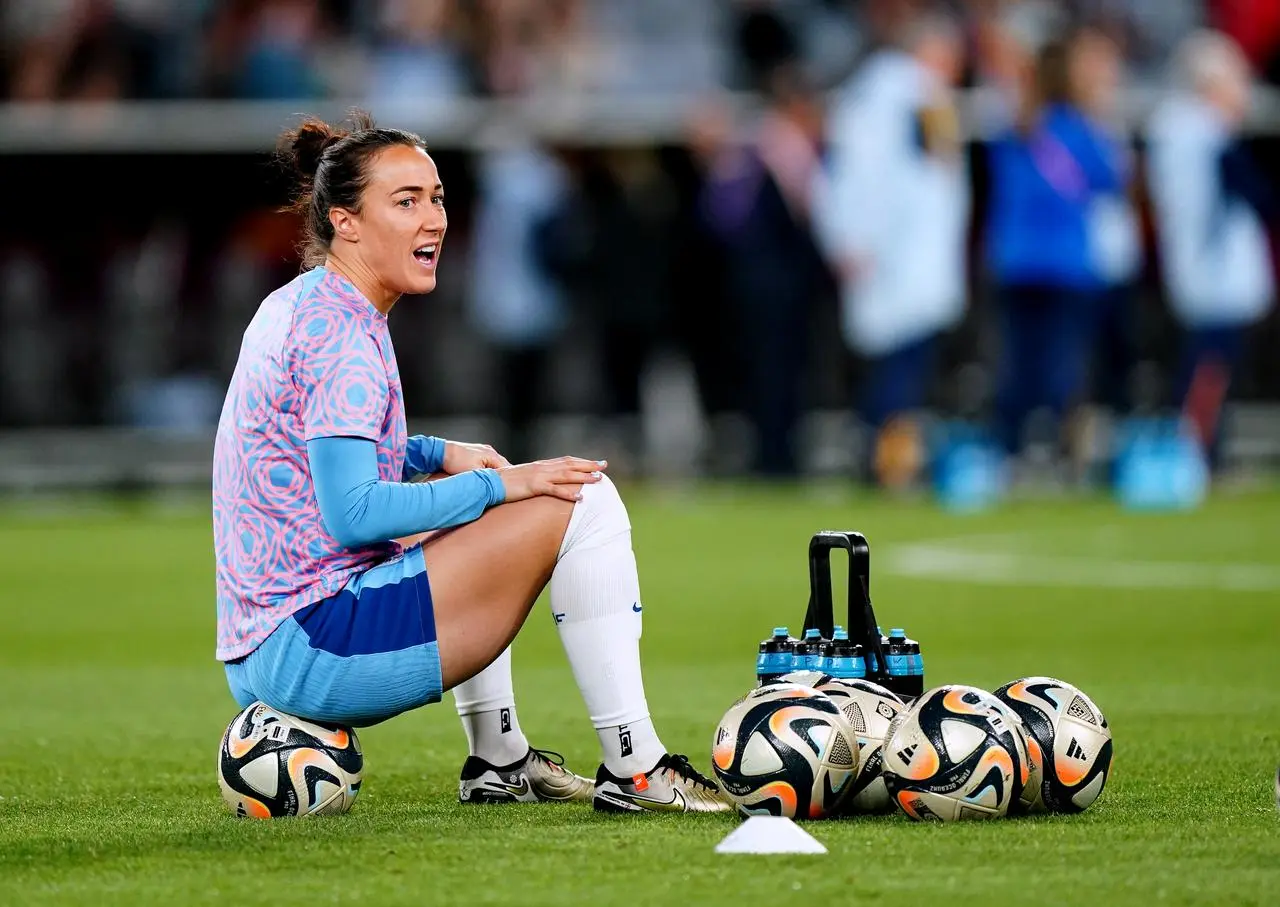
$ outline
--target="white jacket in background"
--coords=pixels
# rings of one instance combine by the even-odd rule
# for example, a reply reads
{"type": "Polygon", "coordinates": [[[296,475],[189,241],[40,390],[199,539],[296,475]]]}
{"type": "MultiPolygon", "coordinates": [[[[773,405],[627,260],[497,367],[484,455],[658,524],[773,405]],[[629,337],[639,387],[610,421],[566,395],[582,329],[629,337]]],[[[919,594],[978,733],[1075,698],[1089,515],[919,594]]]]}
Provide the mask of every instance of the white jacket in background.
{"type": "Polygon", "coordinates": [[[1240,199],[1228,199],[1221,190],[1219,156],[1233,138],[1220,116],[1206,103],[1192,96],[1177,96],[1162,104],[1150,122],[1147,172],[1160,249],[1163,277],[1174,313],[1185,327],[1249,324],[1268,313],[1274,295],[1274,279],[1266,230],[1254,210],[1240,199]]]}
{"type": "Polygon", "coordinates": [[[866,270],[841,285],[842,323],[845,340],[855,351],[867,356],[881,356],[954,325],[963,316],[965,296],[965,250],[970,201],[967,170],[962,152],[949,160],[926,154],[916,141],[916,113],[940,88],[929,71],[904,52],[884,51],[874,54],[840,91],[828,125],[828,164],[824,178],[814,185],[815,227],[820,244],[834,263],[849,258],[866,263],[866,270]]]}

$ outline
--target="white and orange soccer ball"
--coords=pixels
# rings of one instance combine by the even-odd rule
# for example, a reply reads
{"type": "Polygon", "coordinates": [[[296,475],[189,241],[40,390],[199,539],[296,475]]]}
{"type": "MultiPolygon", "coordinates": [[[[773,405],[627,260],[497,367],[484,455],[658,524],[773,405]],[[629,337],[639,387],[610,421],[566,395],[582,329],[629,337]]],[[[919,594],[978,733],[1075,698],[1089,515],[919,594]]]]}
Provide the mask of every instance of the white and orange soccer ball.
{"type": "Polygon", "coordinates": [[[364,759],[354,729],[308,722],[256,701],[237,715],[226,729],[219,749],[218,778],[223,798],[229,808],[241,817],[260,818],[344,813],[350,809],[361,786],[364,759]]]}
{"type": "Polygon", "coordinates": [[[801,671],[785,675],[779,680],[813,687],[833,700],[855,732],[859,745],[859,766],[849,794],[843,803],[843,811],[850,814],[883,812],[892,809],[892,803],[880,773],[882,758],[882,746],[891,722],[907,707],[896,694],[882,686],[868,680],[835,678],[821,672],[801,671]]]}
{"type": "Polygon", "coordinates": [[[1109,773],[1113,752],[1112,732],[1102,712],[1090,698],[1071,684],[1050,677],[1027,677],[1006,684],[995,691],[995,695],[1021,719],[1030,739],[1034,740],[1043,760],[1043,773],[1035,805],[1056,812],[1080,812],[1092,805],[1102,793],[1109,773]]]}
{"type": "Polygon", "coordinates": [[[883,747],[882,777],[893,800],[909,817],[919,820],[960,820],[1004,817],[1020,798],[1029,770],[1022,731],[1008,722],[1000,710],[990,705],[991,694],[968,686],[949,685],[931,689],[891,722],[883,747]]]}
{"type": "Polygon", "coordinates": [[[859,766],[857,735],[835,703],[823,693],[800,684],[776,683],[758,687],[731,707],[717,726],[712,748],[712,761],[718,788],[745,815],[772,815],[798,819],[820,819],[836,814],[851,790],[859,766]]]}

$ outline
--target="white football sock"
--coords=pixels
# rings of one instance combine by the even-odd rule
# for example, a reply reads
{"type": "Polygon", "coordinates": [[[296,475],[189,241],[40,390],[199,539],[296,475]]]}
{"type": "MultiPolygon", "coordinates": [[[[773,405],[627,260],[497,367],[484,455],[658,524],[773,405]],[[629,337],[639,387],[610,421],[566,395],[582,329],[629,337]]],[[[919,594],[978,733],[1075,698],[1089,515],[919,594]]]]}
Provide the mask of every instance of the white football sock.
{"type": "Polygon", "coordinates": [[[477,675],[453,688],[456,708],[466,733],[470,753],[498,767],[507,766],[521,759],[528,753],[529,744],[520,727],[515,708],[511,668],[511,651],[509,646],[487,667],[477,675]]]}
{"type": "Polygon", "coordinates": [[[630,777],[651,770],[666,751],[649,718],[640,664],[639,643],[642,625],[639,585],[628,514],[613,483],[606,476],[599,483],[582,486],[583,498],[575,506],[550,583],[551,606],[571,668],[601,742],[606,768],[615,776],[630,777]]]}

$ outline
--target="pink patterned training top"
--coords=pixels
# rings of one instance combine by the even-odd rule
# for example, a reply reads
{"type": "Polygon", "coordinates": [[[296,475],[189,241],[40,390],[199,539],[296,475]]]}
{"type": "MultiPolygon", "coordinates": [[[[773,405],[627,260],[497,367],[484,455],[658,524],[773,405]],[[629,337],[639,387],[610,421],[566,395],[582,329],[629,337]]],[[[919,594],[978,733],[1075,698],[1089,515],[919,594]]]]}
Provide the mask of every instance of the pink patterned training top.
{"type": "Polygon", "coordinates": [[[217,429],[213,465],[213,514],[218,620],[216,657],[225,662],[251,653],[294,611],[338,592],[351,577],[400,550],[393,542],[353,550],[342,547],[327,533],[317,505],[306,454],[307,440],[336,436],[363,437],[377,443],[379,479],[401,480],[407,437],[402,390],[386,319],[348,280],[321,267],[307,272],[265,298],[246,331],[217,429]]]}

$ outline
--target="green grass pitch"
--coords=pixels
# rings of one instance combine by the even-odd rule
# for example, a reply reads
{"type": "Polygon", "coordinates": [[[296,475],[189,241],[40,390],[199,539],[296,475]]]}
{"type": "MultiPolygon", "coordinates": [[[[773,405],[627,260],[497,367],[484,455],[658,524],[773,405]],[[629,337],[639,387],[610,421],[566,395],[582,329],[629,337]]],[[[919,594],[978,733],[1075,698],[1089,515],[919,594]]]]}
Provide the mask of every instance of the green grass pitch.
{"type": "MultiPolygon", "coordinates": [[[[970,518],[943,514],[930,506],[831,492],[710,486],[676,493],[628,489],[645,599],[645,664],[651,708],[665,742],[709,771],[710,736],[724,708],[751,686],[755,644],[777,623],[799,623],[806,594],[805,552],[808,535],[820,528],[858,528],[872,541],[873,594],[883,625],[903,625],[923,644],[929,683],[968,682],[990,688],[1023,674],[1050,673],[1081,685],[1106,710],[1117,740],[1113,775],[1098,805],[1083,815],[946,826],[913,824],[901,816],[809,825],[831,852],[824,857],[721,857],[711,851],[737,820],[727,817],[613,817],[570,806],[461,807],[455,783],[466,745],[449,701],[362,732],[367,780],[353,813],[336,819],[253,822],[232,818],[217,795],[213,758],[222,729],[235,711],[213,653],[212,553],[204,512],[109,506],[52,516],[0,510],[0,838],[0,904],[644,904],[847,903],[1258,904],[1280,902],[1280,822],[1271,791],[1280,745],[1280,495],[1272,491],[1217,497],[1196,514],[1128,515],[1104,499],[1022,504],[970,518]]],[[[520,721],[536,745],[562,751],[582,773],[594,771],[597,747],[544,604],[515,644],[520,721]]]]}

